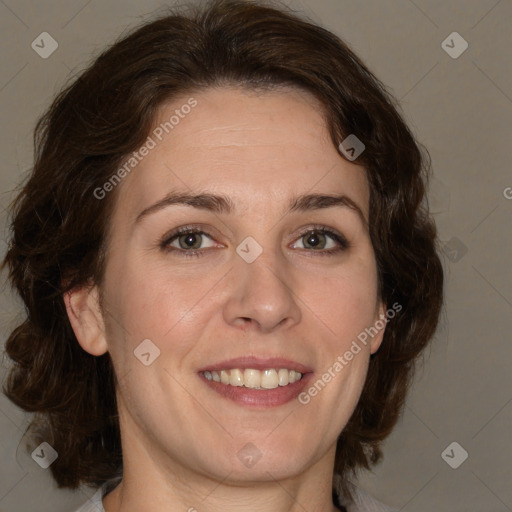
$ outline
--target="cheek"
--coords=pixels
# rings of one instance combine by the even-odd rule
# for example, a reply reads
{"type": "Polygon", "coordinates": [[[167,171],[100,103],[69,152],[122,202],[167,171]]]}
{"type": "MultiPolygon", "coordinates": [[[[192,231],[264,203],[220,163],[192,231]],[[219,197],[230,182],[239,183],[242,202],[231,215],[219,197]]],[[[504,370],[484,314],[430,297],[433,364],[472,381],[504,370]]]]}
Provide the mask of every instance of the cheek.
{"type": "MultiPolygon", "coordinates": [[[[209,267],[206,263],[172,264],[163,259],[157,262],[140,255],[132,258],[118,258],[110,269],[109,280],[106,284],[109,291],[109,308],[114,318],[112,338],[114,342],[121,335],[124,340],[129,339],[132,351],[144,338],[152,339],[161,349],[172,344],[175,355],[190,349],[191,340],[196,340],[210,320],[216,316],[220,318],[223,306],[228,299],[237,294],[237,281],[225,274],[229,267],[209,267]]],[[[301,327],[311,331],[311,335],[321,336],[326,349],[331,344],[333,349],[338,351],[349,342],[374,321],[377,287],[376,265],[370,243],[362,245],[340,265],[314,263],[291,266],[288,274],[290,290],[288,300],[295,301],[302,312],[301,327]]]]}
{"type": "Polygon", "coordinates": [[[182,396],[183,390],[167,371],[176,370],[186,362],[186,357],[203,330],[198,313],[201,298],[210,287],[208,283],[192,281],[167,268],[149,267],[146,263],[134,260],[131,264],[127,261],[125,266],[119,266],[119,273],[111,273],[109,291],[110,313],[106,328],[109,347],[124,399],[129,409],[139,416],[140,423],[146,417],[151,417],[152,412],[160,410],[166,394],[158,391],[165,389],[176,398],[175,403],[186,400],[186,396],[182,396]],[[148,354],[146,361],[145,366],[143,354],[148,354]]]}
{"type": "Polygon", "coordinates": [[[298,295],[304,302],[307,307],[313,314],[312,318],[319,328],[325,331],[334,344],[338,345],[354,338],[374,321],[377,303],[377,279],[376,268],[372,258],[357,258],[351,264],[331,272],[327,275],[311,277],[302,281],[303,285],[298,295]]]}
{"type": "Polygon", "coordinates": [[[127,351],[126,343],[131,351],[144,339],[150,339],[163,351],[172,344],[173,354],[188,350],[191,339],[196,339],[209,315],[213,306],[209,296],[215,293],[215,286],[220,277],[212,272],[193,272],[164,264],[150,265],[146,262],[135,258],[131,261],[125,260],[122,265],[117,265],[117,272],[112,272],[110,276],[108,300],[112,314],[110,338],[115,346],[118,340],[124,340],[119,349],[127,351]]]}

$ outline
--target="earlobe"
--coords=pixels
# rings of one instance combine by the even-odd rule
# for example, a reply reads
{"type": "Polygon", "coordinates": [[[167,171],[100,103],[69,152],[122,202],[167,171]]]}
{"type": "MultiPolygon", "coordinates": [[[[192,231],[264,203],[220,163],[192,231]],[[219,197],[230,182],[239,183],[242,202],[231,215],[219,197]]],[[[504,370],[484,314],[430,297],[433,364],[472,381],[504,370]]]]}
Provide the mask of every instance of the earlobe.
{"type": "Polygon", "coordinates": [[[65,293],[63,297],[69,320],[79,344],[84,350],[92,355],[99,356],[107,352],[108,348],[106,341],[104,323],[99,301],[99,291],[97,286],[81,286],[73,289],[65,293]]]}
{"type": "Polygon", "coordinates": [[[375,320],[374,325],[378,332],[373,336],[370,344],[371,346],[371,354],[374,354],[379,348],[383,340],[384,334],[386,327],[387,323],[386,304],[380,302],[377,312],[375,320]]]}

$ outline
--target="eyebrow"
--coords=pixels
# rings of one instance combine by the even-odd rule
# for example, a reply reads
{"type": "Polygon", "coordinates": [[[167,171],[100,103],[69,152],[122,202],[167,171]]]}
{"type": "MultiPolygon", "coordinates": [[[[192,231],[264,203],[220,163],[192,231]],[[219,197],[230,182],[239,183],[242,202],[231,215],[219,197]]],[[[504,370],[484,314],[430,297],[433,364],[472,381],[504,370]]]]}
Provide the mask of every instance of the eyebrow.
{"type": "MultiPolygon", "coordinates": [[[[175,192],[169,192],[165,197],[141,211],[137,216],[135,222],[137,224],[145,217],[172,205],[184,205],[221,214],[229,214],[236,210],[236,207],[232,200],[227,196],[208,193],[202,193],[194,194],[175,192]]],[[[292,198],[285,213],[286,214],[294,212],[303,212],[335,207],[342,207],[347,208],[355,212],[362,222],[366,229],[368,229],[368,223],[364,215],[362,210],[356,202],[346,195],[314,194],[307,194],[292,198]]]]}

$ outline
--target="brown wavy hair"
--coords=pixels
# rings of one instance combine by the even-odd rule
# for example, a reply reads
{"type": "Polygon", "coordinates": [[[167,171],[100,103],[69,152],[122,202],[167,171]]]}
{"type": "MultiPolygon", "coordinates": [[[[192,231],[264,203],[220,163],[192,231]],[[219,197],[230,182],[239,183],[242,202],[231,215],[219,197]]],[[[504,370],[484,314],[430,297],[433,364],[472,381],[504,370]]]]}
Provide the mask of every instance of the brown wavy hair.
{"type": "MultiPolygon", "coordinates": [[[[34,134],[35,155],[33,169],[11,205],[10,244],[2,266],[8,269],[10,283],[23,299],[27,317],[9,336],[5,347],[12,364],[4,389],[7,398],[26,411],[36,413],[29,429],[33,441],[48,441],[60,455],[50,468],[59,487],[75,488],[82,484],[99,486],[122,472],[122,454],[115,393],[116,379],[109,354],[96,357],[85,352],[77,342],[66,313],[62,294],[80,284],[102,283],[108,229],[117,194],[115,190],[99,201],[93,191],[109,180],[129,154],[138,149],[149,134],[159,106],[177,95],[216,86],[234,85],[261,90],[289,85],[311,92],[321,103],[332,141],[336,148],[348,134],[355,134],[367,147],[356,161],[365,167],[370,189],[370,233],[378,268],[379,294],[386,305],[399,303],[403,309],[388,323],[380,349],[370,358],[368,375],[358,405],[338,440],[334,471],[346,482],[362,468],[368,469],[382,459],[381,443],[390,433],[401,415],[417,359],[434,335],[443,303],[443,272],[438,253],[436,229],[425,197],[430,168],[428,152],[417,142],[399,112],[397,101],[340,38],[283,7],[254,1],[214,0],[201,7],[194,5],[168,12],[136,28],[102,53],[81,75],[64,88],[37,123],[34,134]]],[[[350,490],[344,482],[343,489],[350,498],[350,490]]]]}

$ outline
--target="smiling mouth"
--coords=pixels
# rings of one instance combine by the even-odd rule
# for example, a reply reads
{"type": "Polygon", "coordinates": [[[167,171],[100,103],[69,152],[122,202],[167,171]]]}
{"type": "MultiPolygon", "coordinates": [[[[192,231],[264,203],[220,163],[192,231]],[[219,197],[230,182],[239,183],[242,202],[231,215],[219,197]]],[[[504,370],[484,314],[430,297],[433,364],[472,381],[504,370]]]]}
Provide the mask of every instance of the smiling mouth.
{"type": "Polygon", "coordinates": [[[233,368],[228,370],[212,371],[207,371],[201,372],[207,380],[223,384],[227,386],[239,387],[243,387],[251,389],[262,390],[274,389],[287,386],[301,380],[304,375],[297,371],[284,368],[272,368],[261,370],[250,368],[233,368]]]}

